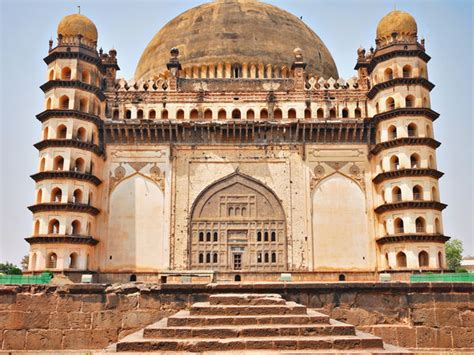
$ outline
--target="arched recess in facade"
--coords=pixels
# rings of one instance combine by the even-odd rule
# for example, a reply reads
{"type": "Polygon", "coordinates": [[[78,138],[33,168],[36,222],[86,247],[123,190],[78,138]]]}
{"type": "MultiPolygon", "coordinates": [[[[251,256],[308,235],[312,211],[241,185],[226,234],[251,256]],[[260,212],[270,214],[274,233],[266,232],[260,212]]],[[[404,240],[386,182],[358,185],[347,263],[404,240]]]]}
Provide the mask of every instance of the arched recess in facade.
{"type": "Polygon", "coordinates": [[[164,216],[164,193],[155,181],[143,175],[136,173],[125,178],[118,183],[111,192],[110,199],[107,248],[108,254],[105,263],[106,270],[117,271],[127,271],[131,270],[150,271],[162,270],[169,266],[168,238],[165,237],[164,216]]]}
{"type": "Polygon", "coordinates": [[[188,266],[192,269],[211,269],[221,271],[287,271],[287,242],[285,213],[279,200],[274,192],[258,180],[238,172],[236,172],[215,182],[202,191],[196,199],[191,210],[189,229],[189,251],[188,266]]]}
{"type": "Polygon", "coordinates": [[[312,197],[313,252],[314,270],[369,270],[375,266],[375,249],[374,242],[369,234],[368,221],[365,193],[356,181],[340,173],[335,173],[326,177],[316,185],[312,197]]]}

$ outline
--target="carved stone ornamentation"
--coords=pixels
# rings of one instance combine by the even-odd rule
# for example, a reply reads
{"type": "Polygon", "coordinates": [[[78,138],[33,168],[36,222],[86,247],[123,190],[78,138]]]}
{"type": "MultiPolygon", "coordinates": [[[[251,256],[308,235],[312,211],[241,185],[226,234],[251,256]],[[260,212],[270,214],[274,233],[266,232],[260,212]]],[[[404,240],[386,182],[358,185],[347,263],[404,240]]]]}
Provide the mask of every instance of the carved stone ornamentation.
{"type": "Polygon", "coordinates": [[[311,180],[310,185],[311,190],[315,190],[314,189],[320,180],[325,176],[326,172],[323,166],[321,165],[317,165],[314,169],[314,175],[311,180]]]}
{"type": "Polygon", "coordinates": [[[150,173],[150,177],[156,182],[157,182],[163,192],[165,188],[165,173],[160,170],[156,165],[155,165],[151,167],[149,173],[150,173]]]}

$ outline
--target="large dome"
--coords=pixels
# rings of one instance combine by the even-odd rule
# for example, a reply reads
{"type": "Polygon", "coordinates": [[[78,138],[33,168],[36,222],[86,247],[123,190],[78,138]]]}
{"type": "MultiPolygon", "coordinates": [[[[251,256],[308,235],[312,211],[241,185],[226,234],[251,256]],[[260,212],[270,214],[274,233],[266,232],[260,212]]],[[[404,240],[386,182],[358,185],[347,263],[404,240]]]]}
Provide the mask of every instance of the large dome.
{"type": "Polygon", "coordinates": [[[301,20],[293,15],[274,6],[252,0],[218,0],[188,10],[167,23],[154,37],[143,52],[135,72],[135,80],[146,79],[166,71],[166,64],[170,58],[170,48],[177,47],[180,52],[179,60],[184,68],[194,65],[206,65],[222,63],[229,63],[275,65],[290,67],[294,59],[293,50],[297,47],[302,49],[307,72],[326,78],[338,78],[337,68],[331,54],[318,36],[301,20]]]}

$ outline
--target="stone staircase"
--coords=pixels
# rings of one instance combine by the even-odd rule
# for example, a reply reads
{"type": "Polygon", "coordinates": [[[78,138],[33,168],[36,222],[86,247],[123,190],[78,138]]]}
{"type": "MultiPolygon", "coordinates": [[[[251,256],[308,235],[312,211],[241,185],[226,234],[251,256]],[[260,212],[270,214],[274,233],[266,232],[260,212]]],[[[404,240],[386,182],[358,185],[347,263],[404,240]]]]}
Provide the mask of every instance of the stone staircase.
{"type": "Polygon", "coordinates": [[[352,354],[367,353],[371,354],[384,353],[398,354],[409,352],[383,343],[381,338],[354,330],[354,326],[332,320],[328,316],[307,308],[294,302],[287,302],[279,294],[218,294],[209,296],[209,302],[194,303],[189,310],[183,310],[172,316],[164,319],[124,338],[108,350],[120,352],[149,352],[153,351],[166,352],[216,353],[226,351],[230,352],[263,354],[268,353],[339,353],[352,354]]]}

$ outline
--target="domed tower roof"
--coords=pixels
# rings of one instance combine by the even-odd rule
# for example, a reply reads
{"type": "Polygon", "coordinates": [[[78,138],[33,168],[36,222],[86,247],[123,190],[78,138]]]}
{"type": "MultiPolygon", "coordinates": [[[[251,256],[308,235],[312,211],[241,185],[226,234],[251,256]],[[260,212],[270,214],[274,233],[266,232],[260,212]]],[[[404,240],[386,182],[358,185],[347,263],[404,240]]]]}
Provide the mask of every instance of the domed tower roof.
{"type": "Polygon", "coordinates": [[[180,55],[179,60],[183,67],[207,65],[222,63],[256,64],[285,66],[290,67],[294,59],[293,51],[296,46],[302,49],[307,72],[327,78],[338,78],[338,71],[330,52],[318,36],[301,20],[293,15],[274,6],[252,0],[219,0],[190,9],[176,17],[165,25],[154,37],[145,49],[136,68],[135,79],[146,79],[165,71],[171,47],[179,48],[180,55]]]}
{"type": "Polygon", "coordinates": [[[399,35],[406,36],[417,36],[417,25],[415,19],[408,13],[403,11],[395,10],[389,13],[382,18],[379,23],[377,27],[377,39],[381,40],[382,39],[390,38],[394,32],[398,33],[399,35]]]}
{"type": "Polygon", "coordinates": [[[57,29],[58,34],[66,37],[70,37],[74,36],[81,35],[86,39],[92,42],[96,42],[98,38],[98,33],[97,29],[95,25],[90,19],[83,15],[79,14],[73,14],[64,17],[60,22],[57,29]]]}

